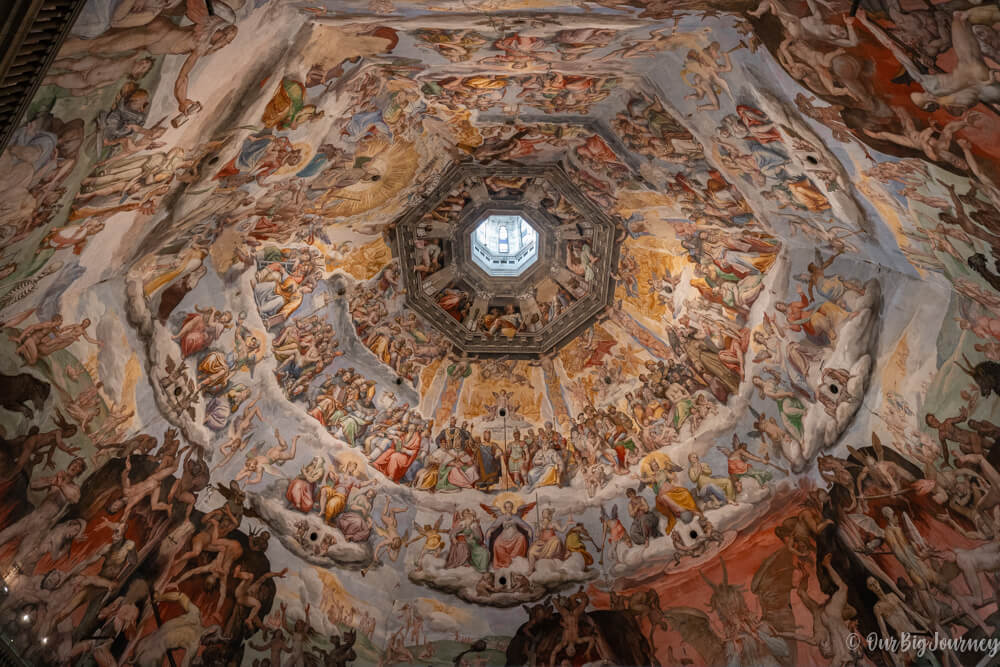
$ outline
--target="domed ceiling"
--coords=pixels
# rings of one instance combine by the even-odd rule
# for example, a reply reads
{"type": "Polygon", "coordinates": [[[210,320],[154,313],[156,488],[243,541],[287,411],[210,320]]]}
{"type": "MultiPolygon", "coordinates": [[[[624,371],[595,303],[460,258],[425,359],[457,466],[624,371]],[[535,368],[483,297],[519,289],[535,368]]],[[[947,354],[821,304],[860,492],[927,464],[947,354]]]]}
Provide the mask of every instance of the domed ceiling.
{"type": "Polygon", "coordinates": [[[689,0],[685,2],[227,0],[141,3],[89,0],[0,161],[0,314],[4,329],[0,375],[0,634],[31,664],[164,665],[820,665],[993,664],[996,660],[1000,395],[1000,66],[997,7],[964,3],[689,0]]]}
{"type": "MultiPolygon", "coordinates": [[[[395,225],[394,239],[400,274],[405,277],[406,303],[449,339],[458,351],[483,356],[534,358],[573,338],[606,307],[613,294],[612,273],[621,239],[613,221],[576,189],[558,167],[533,168],[519,165],[505,168],[461,165],[417,208],[409,210],[395,225]]],[[[364,335],[372,323],[366,307],[355,318],[357,334],[364,335]]]]}

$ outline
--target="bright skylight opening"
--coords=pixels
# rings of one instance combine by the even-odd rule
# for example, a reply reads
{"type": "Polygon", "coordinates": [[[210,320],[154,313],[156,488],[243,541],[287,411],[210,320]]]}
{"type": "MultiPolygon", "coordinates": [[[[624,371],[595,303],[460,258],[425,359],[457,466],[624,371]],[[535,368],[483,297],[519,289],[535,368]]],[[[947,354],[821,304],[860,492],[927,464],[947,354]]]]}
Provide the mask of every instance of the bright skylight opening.
{"type": "Polygon", "coordinates": [[[493,214],[486,218],[477,226],[472,235],[472,260],[491,276],[517,276],[537,260],[538,233],[522,216],[493,214]]]}

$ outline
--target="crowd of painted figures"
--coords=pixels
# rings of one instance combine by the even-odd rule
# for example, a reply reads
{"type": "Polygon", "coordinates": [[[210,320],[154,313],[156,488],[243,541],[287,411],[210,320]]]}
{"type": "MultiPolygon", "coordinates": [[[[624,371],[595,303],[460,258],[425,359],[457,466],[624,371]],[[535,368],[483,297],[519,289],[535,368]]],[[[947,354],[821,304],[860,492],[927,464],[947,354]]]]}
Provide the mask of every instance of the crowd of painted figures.
{"type": "MultiPolygon", "coordinates": [[[[48,494],[34,510],[0,531],[0,546],[18,545],[9,562],[15,573],[6,579],[10,592],[0,607],[3,623],[18,637],[25,614],[57,646],[63,641],[73,653],[105,650],[118,636],[151,619],[146,595],[179,604],[187,614],[127,647],[138,655],[158,641],[169,641],[202,621],[183,582],[198,579],[220,588],[215,609],[219,627],[243,622],[250,628],[264,626],[271,646],[285,642],[282,623],[258,618],[263,582],[282,573],[252,571],[251,556],[267,547],[267,533],[236,540],[229,537],[243,513],[243,494],[233,486],[218,509],[203,515],[192,508],[208,481],[208,468],[194,449],[183,447],[170,430],[161,443],[147,435],[120,444],[122,455],[104,464],[121,469],[119,487],[112,478],[100,488],[80,489],[87,463],[77,458],[53,475],[36,474],[35,467],[48,468],[61,440],[34,436],[6,442],[11,452],[21,450],[5,480],[8,501],[17,499],[13,481],[26,474],[33,487],[48,494]],[[60,628],[60,622],[86,606],[88,623],[111,630],[110,638],[92,639],[60,628]],[[72,546],[86,530],[107,534],[105,539],[73,554],[72,546]],[[158,563],[159,579],[136,577],[136,565],[152,556],[158,563]],[[33,574],[42,558],[68,562],[72,569],[33,574]],[[203,567],[186,567],[200,554],[211,556],[203,567]],[[155,492],[162,487],[170,489],[163,503],[155,492]],[[81,574],[101,562],[99,574],[81,574]],[[227,598],[226,578],[237,583],[227,598]]],[[[877,437],[847,457],[821,456],[817,468],[830,487],[810,492],[808,507],[784,521],[774,532],[795,557],[796,593],[825,630],[818,643],[826,658],[846,659],[847,643],[840,641],[857,626],[858,609],[848,613],[845,579],[864,581],[877,602],[870,608],[878,623],[898,631],[941,632],[956,624],[991,633],[979,610],[989,603],[983,577],[1000,570],[995,544],[1000,516],[995,490],[1000,478],[993,462],[1000,426],[985,420],[966,420],[979,399],[969,391],[966,405],[946,420],[928,412],[924,421],[939,433],[936,439],[902,430],[892,445],[883,445],[877,437]],[[810,568],[819,561],[834,587],[828,600],[813,601],[806,590],[810,568]],[[856,555],[845,559],[844,546],[856,555]],[[861,563],[865,577],[854,571],[861,563]]],[[[729,473],[718,478],[692,454],[687,471],[696,493],[677,483],[677,473],[684,471],[662,454],[652,454],[641,464],[641,486],[627,491],[628,528],[615,509],[603,514],[605,542],[597,546],[582,523],[558,521],[554,507],[534,511],[534,504],[506,500],[498,507],[471,509],[456,510],[450,521],[414,527],[414,538],[397,533],[395,514],[408,509],[384,503],[376,558],[394,558],[411,543],[422,540],[416,567],[428,558],[443,558],[446,568],[471,567],[483,575],[477,587],[487,594],[499,590],[494,571],[510,567],[516,557],[526,558],[532,570],[541,560],[580,556],[588,567],[594,563],[589,548],[641,545],[670,533],[676,522],[699,521],[704,536],[711,541],[714,532],[702,509],[733,500],[744,478],[768,481],[767,461],[751,455],[738,439],[728,451],[729,473]],[[652,487],[654,512],[641,490],[652,487]]],[[[370,489],[348,503],[352,490],[370,486],[350,464],[338,473],[316,460],[288,485],[287,500],[304,513],[318,507],[327,521],[337,520],[344,535],[352,535],[352,523],[343,518],[355,512],[355,527],[369,526],[375,495],[370,489]]],[[[466,442],[465,431],[453,424],[439,434],[441,445],[466,442]]],[[[297,625],[287,631],[293,650],[302,651],[308,630],[297,625]]],[[[531,586],[525,576],[513,574],[504,591],[531,586]]],[[[539,441],[552,443],[552,433],[539,435],[539,441]]],[[[985,400],[996,400],[989,392],[980,392],[985,400]]]]}
{"type": "Polygon", "coordinates": [[[274,598],[273,578],[285,576],[286,570],[271,572],[265,555],[271,535],[266,531],[240,532],[245,496],[235,484],[223,490],[214,510],[204,512],[194,509],[199,497],[207,492],[210,472],[199,447],[182,446],[175,429],[167,429],[161,440],[143,433],[104,449],[113,455],[99,463],[74,457],[64,466],[56,466],[52,455],[59,449],[73,456],[79,451],[61,439],[75,434],[73,425],[64,424],[61,431],[28,435],[4,441],[5,476],[2,482],[6,524],[0,534],[0,546],[4,551],[4,593],[0,602],[0,624],[23,656],[42,662],[72,662],[87,653],[101,664],[116,664],[118,660],[147,664],[161,657],[165,648],[183,648],[192,656],[199,647],[229,653],[232,642],[263,627],[262,607],[274,598]],[[168,621],[154,620],[159,604],[170,609],[168,621]],[[30,490],[42,499],[32,507],[26,498],[30,490]]]}
{"type": "MultiPolygon", "coordinates": [[[[860,282],[826,274],[840,253],[816,257],[802,276],[798,301],[779,303],[756,331],[735,326],[725,309],[744,314],[763,287],[761,269],[774,261],[773,240],[749,232],[726,236],[707,231],[696,231],[683,242],[699,259],[692,284],[707,299],[698,310],[690,300],[688,312],[668,328],[670,348],[664,359],[646,360],[634,388],[601,409],[588,405],[558,433],[550,421],[542,427],[508,428],[491,423],[478,429],[467,422],[440,429],[413,406],[377,400],[377,382],[348,367],[323,376],[316,390],[301,392],[339,352],[322,343],[333,329],[316,315],[294,321],[276,337],[272,347],[280,364],[277,372],[291,398],[305,394],[310,414],[340,440],[361,450],[375,468],[395,482],[430,491],[532,489],[539,486],[565,486],[575,477],[608,480],[611,473],[623,474],[645,454],[676,442],[684,427],[692,434],[738,389],[751,340],[757,349],[752,361],[761,365],[752,380],[762,401],[774,401],[780,420],[761,414],[756,424],[777,454],[802,446],[804,435],[803,418],[809,402],[818,401],[831,416],[850,396],[846,389],[850,370],[832,367],[823,368],[824,391],[810,392],[806,380],[837,343],[839,329],[861,312],[856,305],[866,292],[860,282]],[[317,360],[298,364],[311,356],[317,360]]],[[[428,339],[415,315],[409,311],[384,330],[360,328],[362,339],[390,367],[397,370],[399,355],[428,339]]],[[[626,294],[638,286],[627,255],[618,269],[626,294]]]]}
{"type": "Polygon", "coordinates": [[[643,456],[659,449],[662,443],[650,435],[659,433],[656,427],[671,420],[679,426],[690,419],[693,431],[708,413],[708,403],[682,397],[675,405],[668,395],[671,385],[695,381],[682,365],[650,361],[646,368],[651,381],[640,389],[638,398],[627,393],[628,413],[612,404],[601,410],[589,406],[571,423],[567,437],[560,434],[549,420],[541,428],[528,427],[523,434],[517,427],[503,437],[503,428],[485,429],[475,436],[468,421],[459,424],[455,417],[435,433],[432,422],[405,403],[384,408],[375,406],[375,383],[350,368],[340,368],[321,385],[308,413],[351,446],[360,449],[375,470],[397,483],[432,492],[452,492],[467,488],[488,491],[523,490],[529,492],[544,486],[568,486],[574,478],[585,480],[590,497],[607,484],[613,474],[626,475],[643,456]]]}
{"type": "MultiPolygon", "coordinates": [[[[256,666],[348,664],[367,646],[383,664],[429,662],[442,631],[413,600],[393,619],[331,584],[310,607],[306,565],[288,560],[289,543],[318,563],[345,544],[371,554],[350,566],[374,582],[396,562],[407,570],[405,595],[455,602],[436,577],[473,582],[462,603],[534,602],[523,625],[499,622],[487,646],[526,663],[628,662],[614,634],[654,646],[660,663],[682,664],[681,645],[708,664],[915,664],[917,651],[880,652],[850,635],[993,638],[1000,563],[1000,294],[1000,186],[994,149],[1000,86],[1000,9],[991,3],[871,1],[852,15],[847,1],[601,0],[611,28],[579,24],[583,12],[516,22],[477,14],[464,28],[425,27],[450,15],[393,14],[394,3],[374,0],[370,22],[323,9],[231,0],[147,3],[90,1],[0,160],[0,308],[4,362],[0,380],[0,630],[26,659],[41,664],[224,664],[234,656],[256,666]],[[530,363],[463,359],[406,306],[400,267],[380,236],[406,207],[417,205],[452,160],[556,164],[592,203],[620,217],[616,294],[607,316],[550,358],[530,363]],[[868,348],[876,312],[892,332],[909,303],[878,309],[879,287],[851,256],[891,244],[909,263],[879,254],[900,275],[945,276],[956,293],[935,342],[907,328],[909,362],[883,341],[879,392],[870,391],[848,348],[868,348]],[[261,70],[245,20],[288,34],[288,57],[261,70]],[[726,427],[707,452],[678,455],[744,401],[754,416],[751,433],[726,427]],[[723,573],[698,608],[665,605],[704,590],[697,578],[670,589],[686,568],[719,562],[723,573]],[[745,62],[766,52],[794,81],[767,87],[745,62]],[[608,595],[575,587],[619,567],[639,576],[608,595]],[[713,42],[700,27],[706,7],[731,14],[713,42]],[[729,513],[755,511],[766,505],[742,534],[721,529],[729,513]],[[813,426],[820,421],[845,442],[820,455],[813,426]],[[663,98],[656,69],[680,73],[681,94],[663,98]],[[757,566],[752,580],[737,583],[729,548],[757,566]],[[922,390],[904,388],[918,356],[930,359],[922,390]],[[274,488],[289,525],[256,510],[274,488]],[[127,289],[100,268],[127,264],[127,289]],[[494,405],[481,406],[477,386],[492,382],[494,405]],[[679,66],[653,69],[645,59],[670,55],[679,66]],[[335,58],[313,47],[318,40],[343,47],[335,58]],[[882,218],[875,232],[857,222],[874,211],[882,218]],[[560,494],[592,510],[565,511],[560,494]],[[298,423],[275,411],[283,396],[298,423]],[[866,397],[862,426],[848,423],[866,397]],[[817,247],[803,258],[790,240],[817,247]]],[[[500,302],[473,316],[467,286],[450,282],[432,295],[444,314],[497,338],[533,332],[583,298],[592,285],[594,254],[585,225],[565,246],[563,275],[532,315],[500,302]]],[[[489,197],[514,202],[531,187],[524,177],[492,176],[464,187],[423,218],[414,271],[425,282],[454,259],[439,237],[482,186],[489,197]]],[[[586,223],[561,195],[545,191],[536,203],[568,229],[586,223]]],[[[969,655],[946,646],[933,655],[941,665],[969,664],[969,655]]]]}
{"type": "MultiPolygon", "coordinates": [[[[963,393],[967,402],[955,415],[943,421],[928,411],[924,420],[937,434],[937,438],[917,428],[892,429],[893,443],[884,444],[874,432],[869,445],[849,448],[849,456],[820,455],[816,468],[828,487],[811,491],[807,508],[784,521],[775,531],[795,560],[797,597],[813,616],[820,653],[834,664],[852,664],[865,661],[865,646],[854,648],[845,640],[853,631],[877,631],[888,637],[905,633],[986,639],[993,636],[996,619],[990,611],[1000,559],[996,540],[1000,524],[1000,505],[996,502],[1000,479],[996,466],[1000,426],[986,420],[966,420],[978,399],[978,387],[963,393]],[[827,599],[813,600],[806,589],[811,568],[820,579],[827,599]]],[[[960,651],[945,647],[940,654],[945,663],[961,664],[960,651]]],[[[886,656],[899,666],[914,658],[912,649],[886,656]]],[[[983,391],[984,401],[997,400],[983,391]]]]}

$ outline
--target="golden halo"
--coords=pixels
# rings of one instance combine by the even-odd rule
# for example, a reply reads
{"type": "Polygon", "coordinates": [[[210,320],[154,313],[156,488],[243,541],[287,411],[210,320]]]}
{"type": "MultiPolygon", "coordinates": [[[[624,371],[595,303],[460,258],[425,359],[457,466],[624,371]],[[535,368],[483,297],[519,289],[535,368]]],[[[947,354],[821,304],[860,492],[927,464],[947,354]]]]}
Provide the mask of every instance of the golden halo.
{"type": "Polygon", "coordinates": [[[655,460],[661,470],[668,470],[674,465],[670,457],[665,452],[655,451],[644,457],[640,462],[640,477],[649,477],[653,473],[650,469],[650,463],[655,460]]]}
{"type": "Polygon", "coordinates": [[[411,183],[418,166],[418,154],[412,143],[401,141],[391,144],[381,138],[364,143],[355,154],[355,158],[362,157],[372,157],[366,166],[368,171],[379,176],[378,180],[366,180],[338,189],[331,189],[314,201],[310,211],[329,218],[353,216],[376,208],[398,194],[411,183]]]}
{"type": "Polygon", "coordinates": [[[509,501],[513,503],[515,511],[525,503],[522,497],[518,494],[514,492],[509,491],[507,492],[503,492],[497,495],[492,504],[499,509],[502,509],[505,503],[509,501]]]}
{"type": "Polygon", "coordinates": [[[362,456],[352,451],[346,451],[331,455],[340,469],[344,469],[348,463],[353,461],[357,464],[359,472],[365,469],[368,464],[367,460],[362,456]]]}

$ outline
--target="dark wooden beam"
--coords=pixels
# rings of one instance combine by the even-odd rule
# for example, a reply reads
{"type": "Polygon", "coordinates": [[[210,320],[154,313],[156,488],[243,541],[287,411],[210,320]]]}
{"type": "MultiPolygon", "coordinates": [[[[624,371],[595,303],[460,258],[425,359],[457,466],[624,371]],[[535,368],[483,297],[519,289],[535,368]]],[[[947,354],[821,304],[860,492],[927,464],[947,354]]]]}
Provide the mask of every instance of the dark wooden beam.
{"type": "Polygon", "coordinates": [[[13,133],[20,125],[31,101],[86,0],[4,0],[0,3],[6,11],[0,26],[0,153],[5,148],[13,133]]]}

